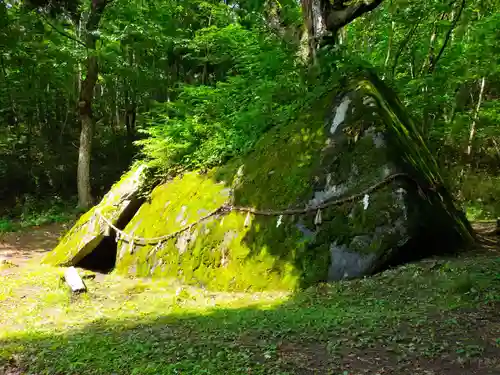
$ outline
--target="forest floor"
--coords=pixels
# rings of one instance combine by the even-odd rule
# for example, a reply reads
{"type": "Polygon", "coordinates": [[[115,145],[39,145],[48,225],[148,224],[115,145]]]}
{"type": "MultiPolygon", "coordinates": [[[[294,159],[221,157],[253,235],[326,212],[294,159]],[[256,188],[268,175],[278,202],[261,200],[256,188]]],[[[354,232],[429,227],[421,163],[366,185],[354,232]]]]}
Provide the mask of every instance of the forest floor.
{"type": "Polygon", "coordinates": [[[462,375],[469,374],[487,375],[500,374],[500,248],[497,238],[486,236],[476,250],[455,258],[435,258],[399,267],[366,279],[323,285],[298,293],[271,292],[253,293],[219,293],[181,285],[171,280],[132,279],[113,274],[86,279],[89,293],[71,296],[61,279],[62,269],[39,265],[40,256],[55,245],[62,226],[50,226],[2,236],[0,243],[0,375],[37,374],[324,374],[462,375]]]}
{"type": "Polygon", "coordinates": [[[55,223],[40,227],[36,227],[16,232],[6,233],[0,233],[0,262],[9,262],[18,265],[24,264],[31,260],[37,260],[45,253],[49,251],[55,247],[61,234],[68,229],[68,225],[55,223]]]}

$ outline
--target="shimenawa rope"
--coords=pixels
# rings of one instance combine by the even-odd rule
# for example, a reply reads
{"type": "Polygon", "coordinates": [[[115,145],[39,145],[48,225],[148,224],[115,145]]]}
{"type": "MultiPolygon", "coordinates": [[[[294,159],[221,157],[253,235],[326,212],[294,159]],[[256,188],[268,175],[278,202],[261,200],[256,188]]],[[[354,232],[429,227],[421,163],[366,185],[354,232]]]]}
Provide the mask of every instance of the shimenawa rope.
{"type": "Polygon", "coordinates": [[[195,226],[211,217],[218,215],[225,215],[231,212],[244,212],[259,216],[282,216],[302,214],[317,212],[316,219],[321,221],[321,210],[332,206],[336,206],[355,201],[375,191],[393,181],[397,179],[406,179],[413,182],[419,186],[418,182],[412,177],[405,173],[395,173],[356,194],[335,200],[325,201],[318,205],[309,207],[281,210],[261,210],[250,207],[244,207],[236,206],[226,203],[190,224],[184,226],[178,230],[170,234],[159,237],[145,238],[131,235],[116,227],[110,220],[105,217],[96,209],[96,214],[105,224],[116,232],[116,241],[123,240],[130,244],[149,245],[161,244],[182,233],[191,229],[195,226]]]}

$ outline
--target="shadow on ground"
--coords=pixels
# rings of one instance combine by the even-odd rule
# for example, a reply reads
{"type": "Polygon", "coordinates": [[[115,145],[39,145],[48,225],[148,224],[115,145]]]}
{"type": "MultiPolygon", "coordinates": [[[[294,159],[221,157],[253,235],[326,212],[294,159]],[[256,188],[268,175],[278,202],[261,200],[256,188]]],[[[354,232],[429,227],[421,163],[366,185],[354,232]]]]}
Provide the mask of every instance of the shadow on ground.
{"type": "MultiPolygon", "coordinates": [[[[455,260],[440,259],[409,265],[385,272],[372,278],[319,286],[297,294],[278,306],[262,304],[231,309],[212,308],[196,313],[184,308],[196,297],[186,290],[165,298],[175,298],[169,312],[145,315],[138,311],[133,318],[119,319],[119,310],[114,316],[96,317],[95,321],[78,329],[69,328],[61,333],[39,333],[28,331],[0,342],[0,366],[4,360],[3,372],[26,369],[32,374],[321,374],[429,374],[458,375],[472,374],[491,375],[500,373],[500,335],[499,296],[500,286],[498,254],[455,260]]],[[[124,307],[130,301],[147,304],[139,288],[136,293],[122,295],[124,307]]],[[[91,291],[87,296],[73,297],[70,302],[74,307],[93,296],[91,291]]],[[[208,305],[214,296],[204,290],[204,300],[208,305]]],[[[100,287],[94,283],[90,289],[100,287]]]]}

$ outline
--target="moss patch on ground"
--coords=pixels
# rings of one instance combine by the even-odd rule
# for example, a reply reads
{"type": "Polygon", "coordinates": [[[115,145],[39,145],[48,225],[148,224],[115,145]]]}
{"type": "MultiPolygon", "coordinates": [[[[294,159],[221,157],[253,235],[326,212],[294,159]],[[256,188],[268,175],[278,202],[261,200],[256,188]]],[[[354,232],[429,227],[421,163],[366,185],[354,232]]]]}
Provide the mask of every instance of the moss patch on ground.
{"type": "Polygon", "coordinates": [[[116,374],[120,375],[229,374],[355,374],[376,373],[422,375],[435,372],[444,375],[471,373],[482,375],[497,373],[500,365],[500,341],[498,315],[500,288],[498,252],[482,252],[463,258],[444,258],[403,266],[366,279],[339,282],[331,285],[322,284],[296,294],[279,292],[247,293],[210,292],[205,289],[180,284],[174,280],[131,279],[114,274],[86,280],[90,292],[72,297],[65,284],[60,281],[61,269],[48,266],[31,265],[24,268],[12,268],[0,265],[0,304],[3,310],[0,319],[0,373],[31,374],[116,374]]]}

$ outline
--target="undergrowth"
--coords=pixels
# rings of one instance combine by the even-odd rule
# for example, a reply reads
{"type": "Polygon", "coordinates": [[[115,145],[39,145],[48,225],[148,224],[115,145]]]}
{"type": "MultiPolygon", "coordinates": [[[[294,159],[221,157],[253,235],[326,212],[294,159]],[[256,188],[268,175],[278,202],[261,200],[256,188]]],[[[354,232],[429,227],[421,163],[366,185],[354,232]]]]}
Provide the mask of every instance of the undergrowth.
{"type": "Polygon", "coordinates": [[[11,209],[3,213],[0,217],[0,233],[14,232],[26,228],[44,225],[54,223],[65,223],[74,220],[84,211],[76,206],[76,202],[72,200],[70,201],[54,198],[43,201],[28,198],[11,209]]]}
{"type": "Polygon", "coordinates": [[[464,203],[467,208],[468,219],[473,221],[478,220],[491,220],[500,217],[500,205],[498,202],[498,197],[500,194],[500,179],[495,172],[475,171],[466,175],[460,189],[460,195],[463,197],[464,203]]]}

